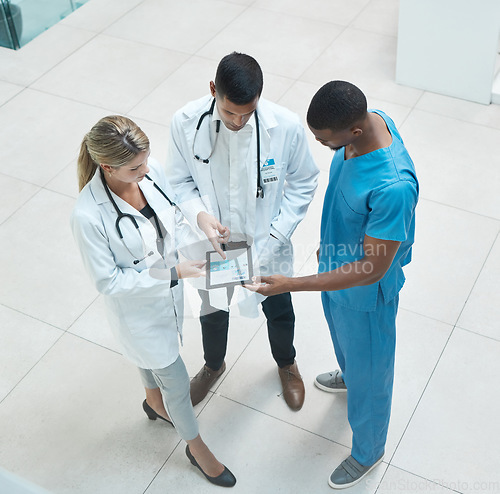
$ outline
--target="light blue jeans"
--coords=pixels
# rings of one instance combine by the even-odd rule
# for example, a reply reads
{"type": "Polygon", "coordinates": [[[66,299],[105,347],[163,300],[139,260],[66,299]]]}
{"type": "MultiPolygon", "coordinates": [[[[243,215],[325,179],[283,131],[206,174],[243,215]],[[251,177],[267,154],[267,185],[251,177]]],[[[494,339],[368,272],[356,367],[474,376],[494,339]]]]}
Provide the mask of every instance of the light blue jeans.
{"type": "Polygon", "coordinates": [[[153,389],[160,388],[165,408],[178,433],[182,439],[187,441],[196,438],[199,433],[198,423],[192,405],[190,395],[190,381],[186,368],[180,354],[176,361],[165,368],[159,369],[139,369],[144,388],[153,389]]]}
{"type": "Polygon", "coordinates": [[[396,331],[395,323],[399,296],[386,304],[379,288],[376,311],[366,312],[347,309],[335,304],[325,291],[322,295],[323,308],[329,326],[337,360],[347,387],[348,418],[353,434],[351,455],[362,465],[369,466],[375,463],[384,453],[385,446],[390,417],[394,374],[396,331]]]}

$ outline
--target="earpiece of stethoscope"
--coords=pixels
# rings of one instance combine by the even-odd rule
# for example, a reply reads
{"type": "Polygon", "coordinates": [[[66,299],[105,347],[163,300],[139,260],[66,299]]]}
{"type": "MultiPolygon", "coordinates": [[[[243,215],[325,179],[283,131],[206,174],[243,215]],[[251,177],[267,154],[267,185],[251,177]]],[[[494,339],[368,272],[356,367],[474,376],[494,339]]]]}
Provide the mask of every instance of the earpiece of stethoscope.
{"type": "Polygon", "coordinates": [[[133,264],[136,265],[142,261],[146,259],[146,258],[151,256],[155,254],[154,253],[153,251],[150,251],[147,255],[140,259],[137,259],[133,261],[133,264]]]}

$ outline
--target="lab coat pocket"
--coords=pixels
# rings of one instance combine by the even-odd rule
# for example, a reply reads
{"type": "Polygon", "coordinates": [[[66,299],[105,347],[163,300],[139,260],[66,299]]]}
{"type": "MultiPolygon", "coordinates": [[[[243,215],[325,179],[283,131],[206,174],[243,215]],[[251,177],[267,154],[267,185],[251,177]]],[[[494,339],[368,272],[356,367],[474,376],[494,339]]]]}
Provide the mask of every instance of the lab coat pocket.
{"type": "Polygon", "coordinates": [[[270,263],[275,255],[277,255],[280,247],[282,243],[277,239],[270,235],[269,234],[263,248],[260,251],[258,255],[258,259],[260,266],[266,265],[270,263]]]}
{"type": "Polygon", "coordinates": [[[175,313],[171,300],[165,297],[153,297],[149,298],[143,297],[118,299],[120,319],[120,323],[123,328],[128,330],[131,334],[135,334],[155,326],[167,325],[169,318],[175,318],[175,313]]]}

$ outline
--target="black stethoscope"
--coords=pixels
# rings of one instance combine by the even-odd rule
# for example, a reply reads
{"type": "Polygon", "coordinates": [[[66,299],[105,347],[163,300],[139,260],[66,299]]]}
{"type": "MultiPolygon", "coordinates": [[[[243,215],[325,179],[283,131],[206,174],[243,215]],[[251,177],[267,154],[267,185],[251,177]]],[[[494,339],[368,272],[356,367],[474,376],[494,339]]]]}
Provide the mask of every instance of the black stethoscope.
{"type": "MultiPolygon", "coordinates": [[[[214,98],[208,111],[202,114],[197,124],[193,140],[192,149],[193,157],[198,161],[205,164],[209,164],[209,160],[214,152],[219,134],[221,121],[219,120],[216,121],[216,134],[214,143],[208,157],[204,159],[195,153],[195,143],[198,132],[206,116],[213,115],[216,100],[214,98]]],[[[264,198],[264,191],[261,185],[260,155],[260,136],[259,121],[257,111],[256,109],[254,112],[256,124],[256,135],[257,157],[257,187],[256,198],[264,198]]]]}
{"type": "MultiPolygon", "coordinates": [[[[145,249],[145,244],[137,222],[133,215],[128,213],[124,213],[121,211],[113,198],[105,179],[102,167],[100,170],[102,183],[108,197],[117,213],[117,218],[115,222],[115,227],[122,243],[132,257],[136,257],[130,250],[124,241],[122,232],[120,226],[120,221],[125,218],[130,220],[138,232],[143,245],[143,253],[145,249]]],[[[146,174],[145,178],[154,183],[152,184],[168,202],[171,206],[176,207],[175,203],[171,201],[161,188],[146,174]]],[[[155,214],[155,222],[156,222],[159,239],[162,243],[164,238],[157,218],[155,214]]],[[[155,253],[151,250],[143,257],[139,259],[135,259],[132,263],[137,264],[155,253]]]]}

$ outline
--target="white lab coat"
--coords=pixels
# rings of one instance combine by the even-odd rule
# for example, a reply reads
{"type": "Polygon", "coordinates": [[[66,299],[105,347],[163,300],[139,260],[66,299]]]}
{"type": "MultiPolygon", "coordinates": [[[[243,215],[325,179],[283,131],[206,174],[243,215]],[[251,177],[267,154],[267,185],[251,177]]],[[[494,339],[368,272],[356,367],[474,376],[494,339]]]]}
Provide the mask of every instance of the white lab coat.
{"type": "MultiPolygon", "coordinates": [[[[151,222],[130,205],[112,193],[115,201],[122,212],[133,215],[138,224],[143,240],[130,220],[124,217],[119,223],[126,243],[133,257],[120,239],[115,225],[117,214],[103,187],[99,170],[96,174],[80,193],[71,216],[71,226],[86,268],[99,292],[104,295],[109,322],[123,354],[139,367],[147,369],[164,368],[174,362],[179,354],[178,335],[182,336],[183,302],[182,279],[176,287],[170,288],[171,282],[170,268],[178,263],[176,250],[181,244],[194,243],[199,239],[185,222],[179,209],[170,205],[150,181],[144,178],[139,184],[149,204],[154,210],[166,229],[164,249],[165,262],[157,251],[156,241],[157,233],[151,222]],[[134,265],[133,260],[141,259],[152,251],[151,255],[134,265]]],[[[175,195],[158,162],[150,159],[148,164],[150,168],[149,175],[174,203],[175,195]]]]}
{"type": "MultiPolygon", "coordinates": [[[[251,186],[247,202],[247,235],[254,240],[254,249],[259,259],[261,273],[267,274],[278,273],[291,276],[293,272],[293,251],[290,239],[297,226],[304,217],[316,190],[319,171],[311,155],[303,127],[297,115],[280,106],[261,98],[257,108],[260,124],[260,168],[269,159],[274,159],[278,180],[263,184],[264,198],[256,198],[257,167],[256,162],[256,132],[253,133],[247,158],[247,180],[251,186]],[[270,234],[274,235],[279,241],[274,240],[270,234]]],[[[210,169],[215,163],[203,164],[193,157],[193,141],[200,116],[210,108],[212,96],[206,96],[187,105],[175,113],[172,121],[167,166],[168,177],[176,191],[179,206],[189,222],[196,225],[196,215],[203,210],[218,217],[218,206],[210,169]]],[[[196,153],[205,158],[211,153],[213,136],[211,116],[206,116],[196,138],[196,153]]]]}

